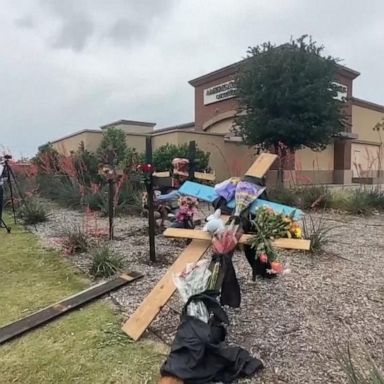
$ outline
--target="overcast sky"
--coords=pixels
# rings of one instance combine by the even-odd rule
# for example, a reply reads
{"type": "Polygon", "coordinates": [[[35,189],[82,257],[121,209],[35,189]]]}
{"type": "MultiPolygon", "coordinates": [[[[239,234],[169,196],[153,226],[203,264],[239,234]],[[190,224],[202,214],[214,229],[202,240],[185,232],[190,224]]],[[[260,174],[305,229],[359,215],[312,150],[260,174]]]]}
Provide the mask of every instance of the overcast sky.
{"type": "Polygon", "coordinates": [[[384,0],[374,0],[161,0],[0,0],[0,149],[9,148],[15,156],[32,156],[39,145],[82,129],[94,129],[116,120],[127,119],[155,122],[160,127],[192,121],[194,108],[193,88],[188,84],[189,80],[239,60],[245,56],[248,47],[267,41],[281,43],[304,34],[310,34],[318,42],[326,46],[326,52],[343,59],[343,64],[361,72],[361,76],[355,81],[354,96],[384,105],[384,0]]]}

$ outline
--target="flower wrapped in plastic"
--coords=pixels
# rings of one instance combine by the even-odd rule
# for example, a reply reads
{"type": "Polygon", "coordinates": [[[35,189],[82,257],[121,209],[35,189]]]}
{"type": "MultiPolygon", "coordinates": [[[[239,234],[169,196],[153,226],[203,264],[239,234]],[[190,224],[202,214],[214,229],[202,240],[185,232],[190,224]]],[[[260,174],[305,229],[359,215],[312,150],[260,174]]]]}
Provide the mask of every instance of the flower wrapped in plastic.
{"type": "MultiPolygon", "coordinates": [[[[200,262],[187,264],[185,268],[181,273],[174,275],[173,280],[176,287],[184,303],[186,303],[191,296],[204,292],[207,289],[208,281],[211,275],[211,271],[209,269],[209,260],[201,260],[200,262]]],[[[187,314],[197,318],[207,323],[209,319],[209,313],[204,303],[200,301],[193,301],[188,305],[187,314]]]]}
{"type": "Polygon", "coordinates": [[[236,203],[234,216],[238,216],[254,202],[264,191],[266,187],[260,186],[246,181],[242,181],[237,184],[235,194],[235,203],[236,203]]]}
{"type": "Polygon", "coordinates": [[[219,232],[213,236],[212,241],[212,249],[214,253],[220,254],[224,254],[232,252],[235,248],[242,233],[236,229],[232,221],[231,225],[226,227],[225,230],[219,232]]]}
{"type": "Polygon", "coordinates": [[[234,198],[237,184],[240,182],[240,178],[236,177],[232,177],[220,183],[215,185],[214,188],[217,194],[222,197],[226,200],[229,201],[233,199],[234,198]]]}

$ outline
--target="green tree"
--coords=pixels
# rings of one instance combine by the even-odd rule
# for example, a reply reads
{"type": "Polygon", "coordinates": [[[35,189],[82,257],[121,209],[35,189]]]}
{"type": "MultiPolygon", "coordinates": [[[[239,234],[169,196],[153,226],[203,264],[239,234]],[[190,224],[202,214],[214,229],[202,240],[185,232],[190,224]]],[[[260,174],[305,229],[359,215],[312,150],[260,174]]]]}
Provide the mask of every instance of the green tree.
{"type": "Polygon", "coordinates": [[[265,149],[275,148],[276,154],[283,150],[292,152],[305,146],[314,150],[323,150],[330,142],[333,137],[343,131],[346,123],[343,108],[345,101],[336,99],[340,87],[334,82],[337,68],[337,60],[330,56],[323,56],[323,47],[318,45],[305,35],[296,40],[291,39],[288,43],[276,46],[268,42],[249,49],[248,56],[241,66],[236,79],[236,83],[240,106],[234,124],[234,131],[241,136],[247,144],[265,149]]]}
{"type": "Polygon", "coordinates": [[[87,185],[90,185],[91,182],[95,182],[100,180],[100,176],[98,175],[99,161],[95,153],[91,152],[86,149],[83,141],[81,141],[78,150],[73,154],[74,158],[74,162],[78,175],[78,179],[87,185]]]}
{"type": "Polygon", "coordinates": [[[97,155],[101,163],[111,163],[113,157],[113,161],[115,165],[121,161],[123,161],[125,157],[127,149],[126,141],[126,137],[125,133],[121,130],[116,128],[109,128],[103,132],[103,138],[97,151],[97,155]]]}
{"type": "Polygon", "coordinates": [[[50,142],[46,144],[39,147],[38,152],[30,161],[37,166],[39,173],[56,173],[59,169],[59,154],[57,150],[53,146],[50,142]]]}
{"type": "MultiPolygon", "coordinates": [[[[157,171],[170,171],[172,168],[172,160],[175,158],[189,158],[189,147],[187,143],[181,145],[167,144],[161,146],[153,152],[153,162],[157,171]]],[[[196,148],[196,161],[197,159],[196,170],[198,171],[202,171],[208,167],[210,152],[205,152],[200,149],[196,148]]]]}

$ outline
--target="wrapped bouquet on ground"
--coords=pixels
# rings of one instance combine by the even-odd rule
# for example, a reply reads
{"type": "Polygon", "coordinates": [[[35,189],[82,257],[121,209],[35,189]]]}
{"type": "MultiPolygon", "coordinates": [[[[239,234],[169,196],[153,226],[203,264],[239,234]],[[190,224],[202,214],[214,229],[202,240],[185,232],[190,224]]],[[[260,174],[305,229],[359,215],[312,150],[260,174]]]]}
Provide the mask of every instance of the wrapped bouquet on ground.
{"type": "Polygon", "coordinates": [[[247,258],[251,265],[253,270],[253,280],[257,274],[266,277],[273,277],[283,272],[283,265],[277,260],[278,256],[276,249],[271,245],[273,240],[281,238],[302,238],[302,230],[300,225],[294,218],[294,211],[290,216],[283,213],[276,213],[271,208],[265,207],[259,207],[256,211],[254,216],[249,225],[249,234],[253,235],[249,244],[250,248],[245,250],[247,258]],[[252,256],[253,258],[252,263],[249,258],[252,256]]]}

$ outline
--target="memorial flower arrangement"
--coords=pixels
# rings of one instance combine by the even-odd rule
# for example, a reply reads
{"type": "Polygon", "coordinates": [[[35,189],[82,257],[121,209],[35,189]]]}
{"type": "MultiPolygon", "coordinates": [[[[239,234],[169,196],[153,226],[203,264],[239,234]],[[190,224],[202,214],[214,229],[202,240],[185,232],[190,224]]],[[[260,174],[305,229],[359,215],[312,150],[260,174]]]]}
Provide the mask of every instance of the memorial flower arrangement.
{"type": "Polygon", "coordinates": [[[259,257],[266,262],[274,263],[278,257],[276,251],[272,245],[272,240],[280,238],[302,238],[302,231],[300,225],[294,220],[294,211],[291,215],[279,214],[275,213],[273,209],[266,207],[261,207],[256,210],[255,217],[251,222],[254,235],[251,241],[251,245],[256,248],[259,257]]]}

